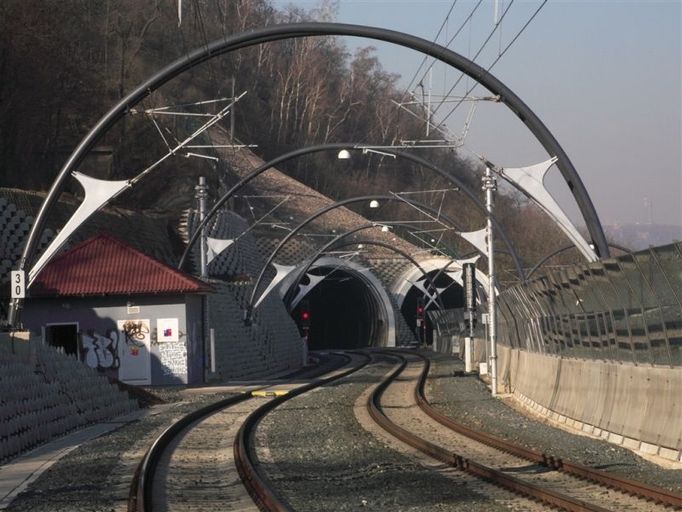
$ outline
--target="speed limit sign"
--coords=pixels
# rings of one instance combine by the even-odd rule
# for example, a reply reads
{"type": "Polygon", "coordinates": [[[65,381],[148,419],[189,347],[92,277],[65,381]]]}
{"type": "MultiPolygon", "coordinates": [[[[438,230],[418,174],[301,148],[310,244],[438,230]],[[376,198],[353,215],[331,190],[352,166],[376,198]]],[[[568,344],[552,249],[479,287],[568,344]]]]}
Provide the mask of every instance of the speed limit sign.
{"type": "Polygon", "coordinates": [[[20,271],[11,271],[11,298],[18,298],[22,299],[25,298],[25,271],[18,270],[20,271]]]}

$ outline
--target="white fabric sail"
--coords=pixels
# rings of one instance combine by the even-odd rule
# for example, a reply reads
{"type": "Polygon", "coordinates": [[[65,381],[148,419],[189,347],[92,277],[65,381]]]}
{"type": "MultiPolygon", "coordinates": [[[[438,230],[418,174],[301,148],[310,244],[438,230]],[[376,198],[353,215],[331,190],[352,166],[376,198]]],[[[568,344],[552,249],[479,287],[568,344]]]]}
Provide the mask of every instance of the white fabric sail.
{"type": "Polygon", "coordinates": [[[459,232],[458,234],[467,241],[474,246],[477,250],[483,254],[486,254],[487,248],[486,232],[486,228],[482,228],[482,229],[470,232],[459,232]]]}
{"type": "Polygon", "coordinates": [[[291,307],[296,307],[296,306],[304,296],[308,294],[316,285],[326,278],[326,275],[319,275],[307,274],[309,279],[309,283],[305,285],[299,283],[299,289],[297,292],[297,294],[291,303],[291,307]]]}
{"type": "Polygon", "coordinates": [[[129,186],[130,181],[111,181],[94,178],[75,171],[71,175],[78,180],[83,188],[85,195],[82,202],[71,217],[52,241],[28,273],[29,281],[29,287],[38,274],[68,239],[73,232],[89,219],[91,215],[100,209],[129,186]]]}
{"type": "Polygon", "coordinates": [[[588,261],[595,261],[599,259],[593,249],[578,231],[544,185],[544,177],[553,164],[557,161],[556,156],[546,161],[532,166],[519,168],[505,168],[501,170],[502,176],[520,189],[548,214],[579,250],[588,261]]]}
{"type": "Polygon", "coordinates": [[[210,237],[206,237],[207,253],[207,264],[209,264],[212,260],[229,247],[234,243],[234,239],[218,239],[210,237]]]}
{"type": "Polygon", "coordinates": [[[293,270],[296,268],[295,266],[281,265],[274,263],[273,264],[276,270],[276,274],[265,290],[258,299],[254,305],[256,309],[259,305],[276,286],[280,284],[283,279],[293,270]]]}

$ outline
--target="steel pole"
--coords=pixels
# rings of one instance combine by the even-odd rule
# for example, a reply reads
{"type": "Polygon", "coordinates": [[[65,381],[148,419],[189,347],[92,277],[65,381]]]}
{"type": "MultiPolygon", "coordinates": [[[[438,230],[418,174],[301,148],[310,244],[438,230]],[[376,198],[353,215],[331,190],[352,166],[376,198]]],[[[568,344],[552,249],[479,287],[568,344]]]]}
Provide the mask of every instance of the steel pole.
{"type": "Polygon", "coordinates": [[[200,245],[200,275],[203,280],[208,277],[207,267],[207,239],[206,227],[203,222],[206,215],[207,197],[208,197],[206,181],[206,177],[199,177],[199,185],[195,187],[196,193],[196,198],[198,201],[198,205],[199,221],[201,226],[200,245]]]}
{"type": "Polygon", "coordinates": [[[486,193],[486,208],[488,213],[486,226],[487,240],[488,276],[489,280],[488,293],[488,327],[490,354],[491,391],[493,396],[497,396],[497,367],[496,334],[496,307],[495,284],[495,272],[493,227],[492,218],[494,206],[494,193],[496,190],[496,178],[494,177],[490,168],[486,166],[486,171],[483,180],[483,188],[486,193]]]}

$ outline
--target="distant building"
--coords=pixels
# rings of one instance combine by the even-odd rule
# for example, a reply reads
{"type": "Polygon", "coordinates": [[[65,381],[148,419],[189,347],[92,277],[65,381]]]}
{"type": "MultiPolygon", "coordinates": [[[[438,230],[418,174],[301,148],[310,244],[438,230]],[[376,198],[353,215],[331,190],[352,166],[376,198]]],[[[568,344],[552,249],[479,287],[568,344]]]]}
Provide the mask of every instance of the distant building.
{"type": "Polygon", "coordinates": [[[204,317],[202,295],[211,292],[211,287],[198,279],[177,270],[109,235],[101,234],[81,243],[52,260],[38,276],[30,291],[31,300],[27,301],[21,318],[25,327],[42,336],[45,342],[77,357],[90,367],[130,384],[148,385],[198,384],[205,381],[204,317]]]}

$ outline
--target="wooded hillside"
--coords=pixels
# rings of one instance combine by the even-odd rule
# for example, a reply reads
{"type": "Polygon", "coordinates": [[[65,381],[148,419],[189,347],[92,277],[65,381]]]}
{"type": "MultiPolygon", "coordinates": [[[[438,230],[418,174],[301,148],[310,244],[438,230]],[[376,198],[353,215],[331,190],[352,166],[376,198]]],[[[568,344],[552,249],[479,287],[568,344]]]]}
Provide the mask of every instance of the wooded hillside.
{"type": "MultiPolygon", "coordinates": [[[[99,117],[132,88],[161,67],[190,50],[218,38],[275,23],[334,17],[329,5],[313,12],[277,11],[268,0],[184,0],[182,21],[178,27],[177,0],[3,0],[0,5],[0,173],[3,185],[29,189],[46,189],[68,154],[99,117]]],[[[424,128],[421,122],[393,104],[404,97],[397,76],[383,69],[371,46],[350,52],[341,39],[325,37],[288,40],[262,45],[213,59],[173,81],[145,101],[144,108],[206,100],[247,92],[235,107],[234,126],[236,139],[246,144],[257,144],[256,153],[267,159],[299,147],[325,142],[353,142],[387,146],[405,139],[420,139],[424,128]]],[[[434,189],[447,185],[427,171],[396,161],[375,156],[354,161],[346,174],[313,172],[328,163],[328,154],[293,161],[286,169],[291,175],[333,198],[347,197],[372,191],[434,189]]],[[[150,125],[128,115],[99,144],[112,149],[113,161],[106,177],[113,179],[129,178],[150,162],[150,154],[163,154],[164,141],[150,125]]],[[[567,241],[544,216],[513,193],[499,196],[498,213],[519,245],[528,245],[523,253],[529,264],[567,241]]],[[[480,164],[463,159],[451,149],[422,150],[420,155],[456,174],[475,190],[480,190],[480,164]]],[[[471,230],[482,227],[482,219],[463,201],[449,201],[444,208],[471,230]]],[[[195,125],[179,126],[176,120],[172,131],[190,131],[195,125]]],[[[152,198],[141,202],[137,197],[133,203],[153,207],[152,198]]]]}

